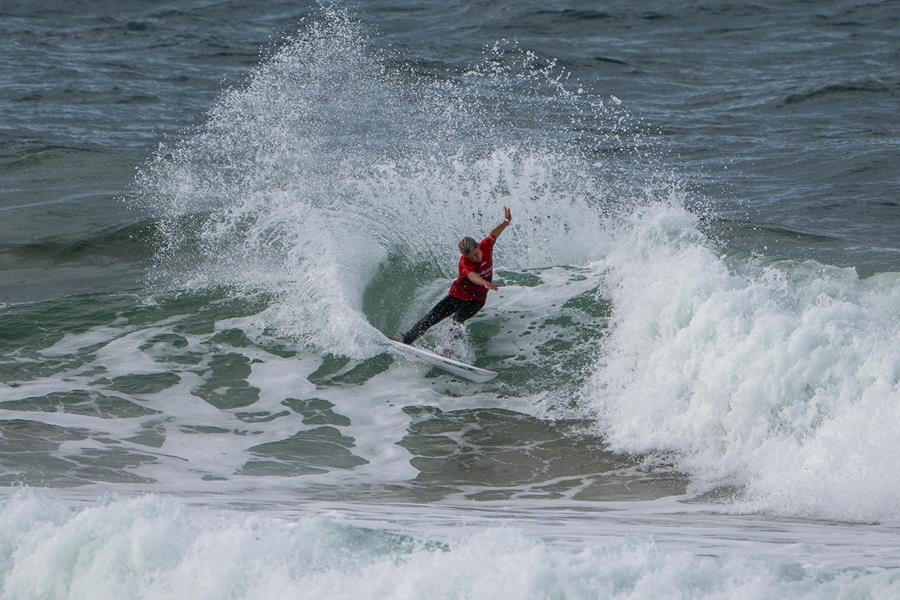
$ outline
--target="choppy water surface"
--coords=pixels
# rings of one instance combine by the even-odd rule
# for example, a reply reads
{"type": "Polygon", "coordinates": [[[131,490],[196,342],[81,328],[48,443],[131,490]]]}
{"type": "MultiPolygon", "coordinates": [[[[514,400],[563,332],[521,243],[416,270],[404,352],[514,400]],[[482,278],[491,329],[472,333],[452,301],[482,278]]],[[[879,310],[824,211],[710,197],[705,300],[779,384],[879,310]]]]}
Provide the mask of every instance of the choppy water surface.
{"type": "Polygon", "coordinates": [[[900,485],[891,449],[900,444],[900,214],[898,12],[890,2],[768,5],[568,4],[370,3],[360,6],[247,3],[97,4],[0,7],[0,43],[11,65],[0,73],[0,446],[2,596],[12,598],[509,597],[619,598],[892,597],[899,593],[900,485]],[[505,284],[455,343],[441,325],[421,340],[501,374],[489,384],[470,384],[387,353],[380,336],[404,330],[445,293],[454,272],[457,238],[486,232],[498,222],[504,205],[515,215],[495,254],[498,279],[505,284]]]}

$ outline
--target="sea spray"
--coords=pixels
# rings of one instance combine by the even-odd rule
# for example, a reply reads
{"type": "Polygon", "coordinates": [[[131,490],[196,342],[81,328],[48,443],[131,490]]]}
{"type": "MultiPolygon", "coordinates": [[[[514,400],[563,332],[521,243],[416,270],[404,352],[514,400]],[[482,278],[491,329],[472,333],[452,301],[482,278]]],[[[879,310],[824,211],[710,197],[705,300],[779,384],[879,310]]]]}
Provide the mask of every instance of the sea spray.
{"type": "MultiPolygon", "coordinates": [[[[224,91],[204,125],[178,142],[163,144],[137,177],[137,201],[158,220],[154,285],[182,290],[225,285],[238,294],[263,290],[278,300],[259,318],[261,329],[346,356],[365,357],[375,351],[376,332],[362,302],[367,286],[383,265],[397,264],[397,272],[417,272],[420,285],[452,278],[458,237],[483,234],[497,222],[503,205],[512,207],[515,223],[497,253],[498,264],[508,268],[586,263],[603,255],[605,231],[602,220],[611,207],[625,204],[648,191],[635,183],[629,162],[620,150],[628,132],[626,110],[612,102],[607,105],[580,89],[561,68],[506,43],[488,49],[484,62],[439,78],[416,75],[409,67],[388,67],[390,56],[369,46],[365,29],[341,10],[328,9],[285,42],[251,72],[245,85],[224,91]],[[535,108],[549,103],[567,111],[571,117],[550,127],[534,128],[535,108]],[[619,155],[609,160],[602,156],[609,148],[619,155]]],[[[411,302],[409,291],[393,300],[395,312],[403,313],[411,302]]]]}

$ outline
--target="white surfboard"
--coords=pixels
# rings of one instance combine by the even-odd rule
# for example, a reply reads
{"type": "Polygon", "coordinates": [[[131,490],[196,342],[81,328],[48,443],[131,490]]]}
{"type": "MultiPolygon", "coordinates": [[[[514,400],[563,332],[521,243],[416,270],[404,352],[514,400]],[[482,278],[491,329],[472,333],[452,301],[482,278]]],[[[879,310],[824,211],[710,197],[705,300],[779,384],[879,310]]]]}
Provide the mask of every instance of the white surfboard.
{"type": "Polygon", "coordinates": [[[406,355],[423,361],[451,374],[461,377],[470,381],[481,383],[487,382],[495,378],[499,373],[480,368],[422,349],[411,346],[395,340],[386,340],[396,349],[406,355]]]}

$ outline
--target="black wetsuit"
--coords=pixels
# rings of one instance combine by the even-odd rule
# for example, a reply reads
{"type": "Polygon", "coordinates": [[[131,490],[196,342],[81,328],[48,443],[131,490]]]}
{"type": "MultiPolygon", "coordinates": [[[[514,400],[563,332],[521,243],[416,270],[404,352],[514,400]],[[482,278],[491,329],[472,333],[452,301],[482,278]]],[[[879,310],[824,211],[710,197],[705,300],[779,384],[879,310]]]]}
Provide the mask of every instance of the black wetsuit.
{"type": "Polygon", "coordinates": [[[466,301],[448,295],[434,306],[429,313],[425,316],[403,335],[402,341],[406,344],[410,344],[434,325],[451,315],[457,323],[462,323],[473,316],[484,306],[485,302],[476,300],[466,301]]]}

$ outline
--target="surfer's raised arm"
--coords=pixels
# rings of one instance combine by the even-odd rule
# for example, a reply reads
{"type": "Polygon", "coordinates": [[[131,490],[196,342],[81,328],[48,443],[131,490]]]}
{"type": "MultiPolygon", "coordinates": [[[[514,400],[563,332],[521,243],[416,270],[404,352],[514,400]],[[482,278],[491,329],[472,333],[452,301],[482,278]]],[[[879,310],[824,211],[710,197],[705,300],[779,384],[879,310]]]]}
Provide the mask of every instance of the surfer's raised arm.
{"type": "Polygon", "coordinates": [[[488,236],[496,240],[500,236],[510,223],[512,218],[510,209],[508,207],[504,207],[504,221],[490,232],[488,236]]]}

